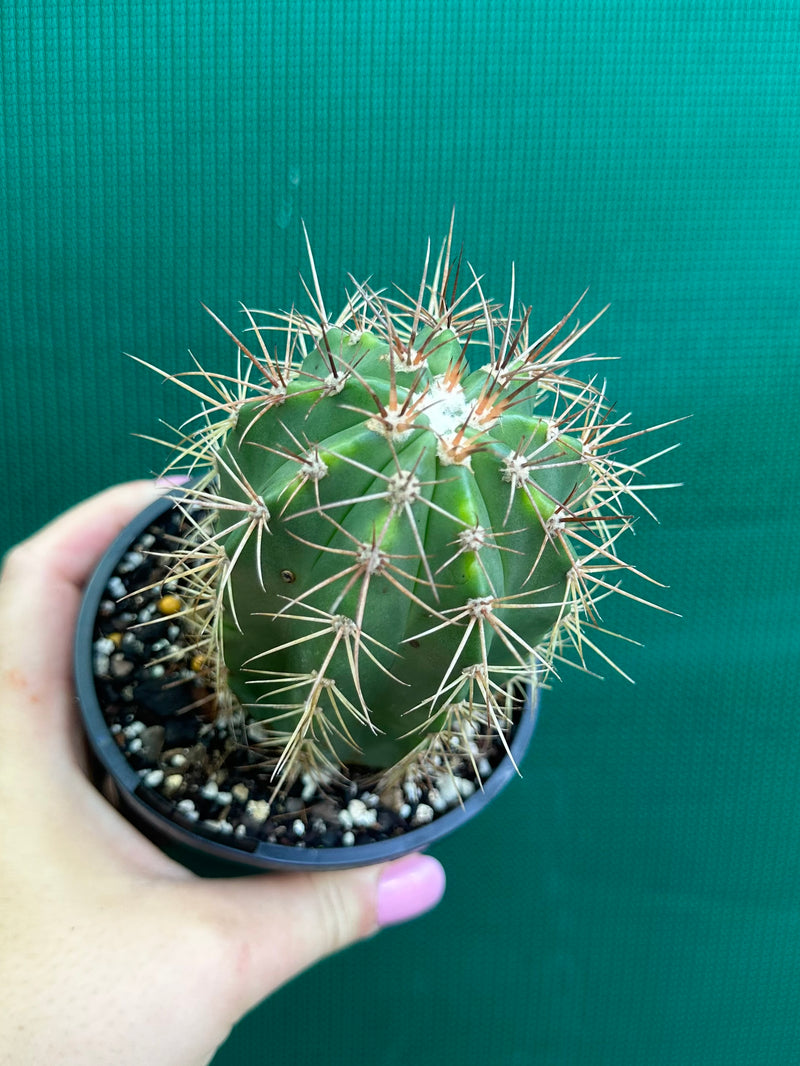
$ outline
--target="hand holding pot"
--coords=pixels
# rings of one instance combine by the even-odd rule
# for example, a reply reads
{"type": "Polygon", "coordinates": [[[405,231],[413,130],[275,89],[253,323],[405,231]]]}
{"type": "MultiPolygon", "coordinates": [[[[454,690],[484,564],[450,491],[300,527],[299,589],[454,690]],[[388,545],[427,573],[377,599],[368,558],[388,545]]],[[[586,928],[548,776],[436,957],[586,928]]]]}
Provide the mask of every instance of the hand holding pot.
{"type": "Polygon", "coordinates": [[[266,995],[313,962],[389,924],[411,918],[437,903],[444,888],[443,870],[431,856],[411,855],[394,863],[336,872],[203,880],[172,861],[128,824],[86,779],[84,754],[74,714],[69,652],[82,586],[105,548],[123,526],[158,494],[151,482],[136,482],[109,490],[69,512],[8,554],[0,583],[0,1041],[7,1063],[31,1065],[56,1061],[64,1066],[107,1061],[195,1066],[209,1061],[236,1021],[266,995]]]}

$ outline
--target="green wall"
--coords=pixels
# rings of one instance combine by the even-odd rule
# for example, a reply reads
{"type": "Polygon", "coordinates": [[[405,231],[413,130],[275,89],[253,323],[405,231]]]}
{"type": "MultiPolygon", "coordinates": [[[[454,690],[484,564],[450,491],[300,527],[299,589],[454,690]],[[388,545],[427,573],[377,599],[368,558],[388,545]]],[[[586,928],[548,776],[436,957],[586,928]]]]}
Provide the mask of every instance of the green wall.
{"type": "Polygon", "coordinates": [[[523,775],[481,820],[435,849],[450,873],[447,899],[434,914],[328,961],[250,1014],[216,1057],[214,1064],[295,1062],[560,1066],[779,1066],[800,1061],[800,734],[798,684],[800,585],[796,548],[800,204],[800,7],[788,0],[641,0],[637,2],[454,0],[53,2],[0,2],[0,248],[0,457],[4,482],[0,549],[93,489],[159,468],[163,452],[133,433],[159,435],[158,419],[175,424],[190,411],[184,399],[121,353],[185,369],[188,347],[207,365],[221,367],[232,352],[199,301],[236,324],[239,302],[283,308],[300,295],[301,217],[309,226],[330,304],[342,297],[347,273],[411,285],[421,268],[427,236],[443,236],[455,204],[458,236],[490,291],[504,299],[514,259],[518,289],[543,332],[589,284],[588,313],[612,303],[585,346],[620,362],[601,364],[619,408],[640,424],[693,415],[660,437],[683,447],[654,466],[654,477],[686,484],[656,500],[661,525],[642,521],[629,557],[671,587],[660,598],[681,620],[618,600],[605,619],[644,643],[615,649],[636,683],[571,674],[549,694],[523,775]]]}

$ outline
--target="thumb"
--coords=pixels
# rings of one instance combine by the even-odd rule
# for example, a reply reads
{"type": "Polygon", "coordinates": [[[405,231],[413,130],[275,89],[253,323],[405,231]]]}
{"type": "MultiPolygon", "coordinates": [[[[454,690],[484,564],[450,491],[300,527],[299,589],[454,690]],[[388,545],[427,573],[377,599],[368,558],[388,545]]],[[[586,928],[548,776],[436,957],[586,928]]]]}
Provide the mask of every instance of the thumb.
{"type": "Polygon", "coordinates": [[[228,990],[233,1002],[244,1013],[276,988],[317,961],[389,925],[396,924],[425,913],[438,903],[445,889],[445,872],[437,860],[425,854],[412,854],[389,864],[332,872],[314,872],[197,882],[181,887],[201,893],[209,904],[208,895],[217,897],[226,926],[227,978],[238,986],[228,990]]]}

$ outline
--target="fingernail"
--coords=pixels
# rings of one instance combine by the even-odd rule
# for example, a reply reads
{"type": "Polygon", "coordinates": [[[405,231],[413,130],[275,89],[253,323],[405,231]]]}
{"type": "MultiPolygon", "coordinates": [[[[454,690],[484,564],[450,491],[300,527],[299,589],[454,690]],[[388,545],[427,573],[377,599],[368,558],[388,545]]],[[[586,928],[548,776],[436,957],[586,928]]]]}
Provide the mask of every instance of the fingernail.
{"type": "Polygon", "coordinates": [[[413,854],[395,862],[386,868],[381,875],[378,884],[377,911],[378,923],[381,927],[400,923],[421,915],[435,906],[441,900],[445,887],[445,873],[439,862],[431,856],[420,854],[413,854]]]}
{"type": "Polygon", "coordinates": [[[191,479],[190,475],[176,474],[178,475],[167,475],[156,480],[155,484],[157,488],[164,488],[179,487],[188,483],[191,479]]]}

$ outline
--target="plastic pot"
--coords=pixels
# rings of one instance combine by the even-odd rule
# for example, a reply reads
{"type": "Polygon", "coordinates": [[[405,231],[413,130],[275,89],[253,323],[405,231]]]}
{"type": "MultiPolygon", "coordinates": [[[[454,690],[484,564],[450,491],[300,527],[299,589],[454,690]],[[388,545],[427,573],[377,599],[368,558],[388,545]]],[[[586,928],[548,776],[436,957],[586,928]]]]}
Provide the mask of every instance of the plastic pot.
{"type": "Polygon", "coordinates": [[[475,817],[514,777],[532,738],[538,710],[538,690],[527,689],[523,708],[510,745],[511,752],[474,793],[460,805],[438,816],[431,822],[385,840],[351,846],[321,847],[297,847],[245,837],[237,840],[214,833],[190,821],[169,801],[145,785],[139,773],[132,768],[111,732],[98,697],[93,668],[93,648],[100,601],[108,597],[107,586],[120,561],[140,535],[174,506],[181,493],[177,490],[148,506],[118,535],[101,560],[86,589],[78,619],[74,655],[74,677],[83,723],[91,750],[99,765],[104,790],[127,818],[160,845],[171,850],[190,867],[211,858],[241,869],[338,869],[388,861],[424,849],[475,817]]]}

